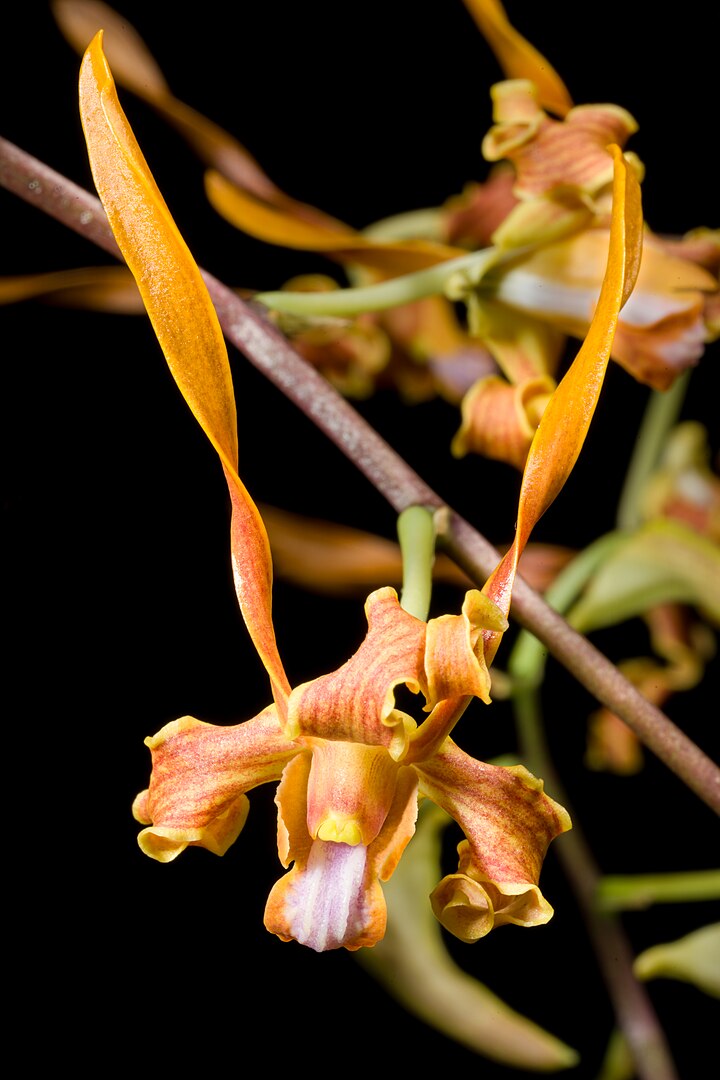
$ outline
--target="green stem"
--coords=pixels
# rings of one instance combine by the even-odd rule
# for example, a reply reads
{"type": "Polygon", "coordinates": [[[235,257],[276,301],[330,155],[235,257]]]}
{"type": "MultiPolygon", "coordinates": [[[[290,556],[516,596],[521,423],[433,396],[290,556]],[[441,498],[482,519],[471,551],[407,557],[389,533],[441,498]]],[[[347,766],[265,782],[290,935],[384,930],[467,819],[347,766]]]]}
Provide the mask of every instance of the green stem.
{"type": "Polygon", "coordinates": [[[433,295],[443,293],[449,279],[458,272],[466,273],[472,270],[472,280],[481,276],[484,268],[497,260],[497,252],[493,249],[486,249],[448,260],[428,268],[371,285],[318,293],[282,291],[259,293],[253,299],[271,309],[294,314],[339,316],[348,317],[372,311],[378,311],[408,303],[433,295]]]}
{"type": "Polygon", "coordinates": [[[702,870],[700,871],[639,875],[604,875],[598,884],[597,901],[602,911],[632,910],[645,908],[654,903],[666,903],[713,900],[720,899],[720,870],[702,870]]]}
{"type": "Polygon", "coordinates": [[[688,371],[677,378],[669,390],[663,392],[653,391],[642,420],[618,505],[617,520],[618,528],[629,531],[635,529],[641,522],[642,497],[649,477],[656,468],[666,442],[668,433],[677,421],[687,389],[690,375],[688,371]]]}
{"type": "Polygon", "coordinates": [[[435,551],[435,531],[433,513],[423,506],[410,506],[398,516],[397,530],[402,554],[403,575],[401,607],[422,621],[427,621],[430,603],[432,586],[432,569],[435,551]]]}

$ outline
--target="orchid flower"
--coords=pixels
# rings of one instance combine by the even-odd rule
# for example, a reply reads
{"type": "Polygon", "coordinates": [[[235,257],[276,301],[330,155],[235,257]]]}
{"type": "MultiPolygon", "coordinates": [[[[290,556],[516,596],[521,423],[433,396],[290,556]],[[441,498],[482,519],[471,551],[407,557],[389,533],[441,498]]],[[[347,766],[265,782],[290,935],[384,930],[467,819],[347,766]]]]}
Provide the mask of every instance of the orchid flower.
{"type": "MultiPolygon", "coordinates": [[[[337,290],[309,297],[316,285],[291,283],[281,292],[261,295],[272,316],[305,356],[347,396],[366,397],[378,386],[395,385],[406,401],[424,400],[439,393],[462,409],[462,421],[451,447],[457,457],[472,451],[523,468],[540,417],[553,391],[567,335],[584,338],[598,299],[608,241],[607,218],[612,162],[605,148],[610,141],[621,145],[638,127],[630,114],[616,105],[574,106],[570,94],[551,64],[511,25],[499,0],[465,0],[466,6],[495,53],[508,79],[494,87],[495,123],[482,145],[487,160],[502,163],[489,179],[437,210],[403,215],[360,232],[281,191],[235,138],[173,96],[163,74],[138,35],[106,5],[86,0],[55,0],[52,8],[64,33],[80,52],[101,23],[107,28],[109,55],[119,81],[139,95],[180,131],[207,165],[206,191],[214,207],[232,224],[265,242],[323,253],[343,266],[353,281],[376,286],[351,313],[346,307],[354,290],[337,290]],[[470,334],[443,293],[468,303],[470,334]]],[[[612,356],[637,379],[662,390],[699,357],[718,331],[716,267],[720,236],[708,231],[675,245],[649,234],[638,286],[617,327],[612,356]]],[[[98,302],[84,287],[72,293],[98,302]]],[[[47,287],[64,288],[60,277],[47,287]]]]}
{"type": "Polygon", "coordinates": [[[580,450],[600,388],[620,307],[631,291],[639,262],[641,217],[637,184],[616,150],[613,213],[607,275],[588,339],[545,413],[532,448],[523,484],[516,541],[482,592],[468,591],[460,614],[423,620],[402,609],[393,588],[378,589],[367,600],[368,633],[356,654],[336,671],[291,688],[277,648],[271,612],[272,565],[262,517],[238,475],[237,420],[227,354],[215,313],[197,267],[171,217],[118,101],[99,33],[85,53],[80,76],[81,112],[94,180],[121,251],[135,278],[173,377],[221,460],[232,503],[231,546],[235,585],[243,618],[270,680],[274,703],[250,720],[233,727],[216,727],[186,716],[147,740],[154,759],[150,786],[134,803],[135,816],[146,826],[138,838],[144,852],[165,863],[192,845],[223,854],[239,835],[248,812],[247,791],[264,782],[278,782],[278,853],[289,872],[273,887],[266,909],[265,926],[284,940],[295,939],[318,951],[374,945],[384,933],[385,909],[380,882],[389,879],[413,833],[419,797],[430,798],[457,821],[464,832],[458,871],[442,880],[430,898],[438,919],[463,940],[474,941],[502,923],[530,925],[546,922],[552,912],[537,883],[549,841],[571,825],[565,810],[545,795],[542,783],[521,766],[502,768],[473,760],[449,736],[473,696],[489,703],[489,664],[505,629],[516,565],[533,525],[561,488],[580,450]],[[401,685],[423,698],[427,718],[420,724],[395,703],[395,689],[401,685]]]}

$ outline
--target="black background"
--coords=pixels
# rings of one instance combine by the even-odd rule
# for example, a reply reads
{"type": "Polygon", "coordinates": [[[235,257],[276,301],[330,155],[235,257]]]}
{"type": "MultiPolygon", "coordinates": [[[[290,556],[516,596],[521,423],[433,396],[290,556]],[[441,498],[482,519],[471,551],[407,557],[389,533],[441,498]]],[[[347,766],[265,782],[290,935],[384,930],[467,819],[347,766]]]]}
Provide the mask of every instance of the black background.
{"type": "MultiPolygon", "coordinates": [[[[409,1018],[343,951],[319,957],[262,930],[264,898],[279,873],[271,789],[255,791],[246,831],[223,860],[192,850],[165,868],[140,855],[128,806],[149,775],[143,738],[180,714],[229,723],[251,716],[267,702],[266,680],[237,613],[228,565],[226,488],[215,457],[174,387],[147,322],[28,304],[3,310],[9,592],[17,701],[8,726],[14,846],[31,859],[16,889],[31,917],[18,998],[22,1012],[52,1034],[52,1052],[85,1063],[86,1056],[187,1068],[195,1052],[205,1068],[273,1068],[302,1061],[323,1075],[383,1063],[478,1068],[485,1077],[509,1075],[409,1018]]],[[[436,205],[486,171],[478,147],[490,121],[488,89],[501,73],[459,0],[368,2],[354,7],[329,2],[195,5],[120,3],[116,6],[141,31],[177,95],[237,135],[282,188],[358,227],[401,210],[436,205]]],[[[614,101],[631,110],[641,126],[631,145],[646,163],[645,214],[656,231],[677,233],[717,221],[712,153],[717,121],[713,40],[698,3],[685,4],[666,22],[648,4],[612,2],[599,6],[507,3],[517,25],[556,65],[577,102],[614,101]]],[[[589,774],[581,763],[590,697],[551,664],[546,701],[549,738],[581,824],[608,873],[711,867],[718,859],[711,813],[654,759],[634,781],[589,774]]],[[[612,1019],[574,901],[551,854],[542,881],[557,917],[538,930],[502,929],[474,947],[449,946],[466,969],[584,1053],[578,1079],[594,1077],[612,1019]]],[[[394,514],[353,467],[235,352],[242,474],[255,499],[393,535],[394,514]]],[[[60,36],[44,3],[3,15],[1,133],[84,186],[91,186],[76,107],[77,59],[60,36]]],[[[270,289],[305,269],[328,270],[323,259],[263,247],[227,226],[203,200],[201,167],[177,135],[127,92],[120,96],[166,199],[197,260],[232,285],[270,289]]],[[[473,458],[456,463],[448,452],[458,413],[438,401],[406,410],[387,392],[362,405],[361,411],[442,495],[498,544],[511,537],[519,479],[511,470],[473,458]]],[[[539,526],[536,537],[580,547],[611,527],[624,468],[647,392],[613,366],[586,451],[558,504],[539,526]]],[[[320,600],[278,582],[274,604],[280,646],[291,681],[303,681],[339,665],[358,646],[364,627],[361,602],[320,600]]],[[[3,275],[108,262],[100,252],[8,194],[1,193],[3,275]]],[[[685,1077],[697,1077],[692,1048],[712,1053],[714,1005],[691,986],[659,981],[650,989],[685,1077]]],[[[680,935],[717,917],[708,904],[630,914],[623,920],[636,950],[680,935]]],[[[483,758],[514,750],[510,711],[498,703],[468,715],[458,736],[463,746],[483,758]]],[[[669,703],[669,713],[709,752],[717,748],[717,671],[703,687],[669,703]]],[[[694,377],[684,414],[705,421],[718,452],[716,347],[694,377]]],[[[613,660],[648,648],[640,623],[597,637],[613,660]]],[[[458,608],[460,597],[440,591],[437,610],[458,608]]]]}

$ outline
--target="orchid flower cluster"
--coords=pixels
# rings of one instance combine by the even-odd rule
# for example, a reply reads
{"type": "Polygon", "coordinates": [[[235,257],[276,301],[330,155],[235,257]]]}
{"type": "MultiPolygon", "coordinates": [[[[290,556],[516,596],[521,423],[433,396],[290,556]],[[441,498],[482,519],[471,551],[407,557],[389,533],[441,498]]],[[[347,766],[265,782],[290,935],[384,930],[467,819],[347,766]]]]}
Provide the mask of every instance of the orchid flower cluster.
{"type": "MultiPolygon", "coordinates": [[[[520,565],[583,635],[637,616],[646,620],[656,657],[628,659],[620,668],[654,705],[698,683],[712,651],[711,625],[720,624],[720,483],[708,464],[704,432],[695,424],[673,427],[673,410],[656,403],[647,414],[647,439],[662,445],[627,487],[616,530],[579,555],[529,544],[534,527],[565,485],[585,444],[610,360],[655,392],[654,402],[675,401],[709,342],[720,335],[720,233],[703,228],[681,239],[656,236],[643,221],[640,191],[644,165],[626,145],[638,124],[620,105],[575,105],[558,73],[512,26],[498,0],[464,0],[508,77],[492,88],[493,122],[481,148],[493,171],[435,210],[396,215],[360,232],[281,191],[236,139],[175,98],[140,38],[104,3],[56,0],[52,10],[65,34],[81,53],[80,111],[93,179],[124,266],[35,276],[4,282],[3,301],[55,295],[92,309],[146,311],[179,391],[220,460],[231,504],[230,550],[237,603],[269,683],[269,704],[253,717],[225,727],[184,715],[145,740],[153,758],[150,782],[132,804],[143,854],[168,864],[194,846],[221,856],[240,838],[249,811],[248,793],[262,784],[275,784],[278,857],[285,871],[269,892],[263,922],[272,934],[316,951],[373,949],[367,964],[386,982],[390,965],[407,976],[401,998],[467,1043],[462,1011],[487,1006],[460,984],[453,966],[426,923],[426,915],[464,942],[476,942],[496,927],[545,925],[554,913],[539,884],[549,845],[572,827],[548,757],[510,764],[483,763],[461,748],[473,698],[491,708],[491,693],[514,698],[520,724],[531,724],[546,655],[528,630],[520,634],[505,672],[491,669],[510,618],[520,565]],[[452,547],[446,507],[432,501],[404,499],[399,549],[378,537],[257,506],[241,477],[236,404],[225,338],[234,319],[249,352],[270,353],[280,365],[292,346],[312,380],[321,377],[347,397],[363,398],[391,386],[404,404],[439,395],[460,410],[452,455],[476,454],[511,465],[522,474],[513,543],[478,587],[434,545],[452,547]],[[120,103],[115,81],[143,98],[180,131],[207,166],[204,189],[212,205],[231,224],[259,241],[326,256],[341,267],[347,284],[319,274],[297,276],[276,291],[232,293],[199,270],[166,204],[120,103]],[[365,600],[367,635],[341,667],[306,682],[290,681],[278,646],[272,608],[273,558],[280,575],[315,587],[373,588],[365,600]],[[438,829],[450,818],[461,828],[457,868],[434,878],[438,829]],[[459,587],[457,611],[430,616],[430,573],[459,587]],[[436,977],[458,994],[452,1005],[432,988],[436,977]],[[563,375],[568,338],[582,342],[563,375]],[[427,885],[421,906],[415,887],[418,871],[427,885]]],[[[605,697],[589,731],[588,765],[629,774],[642,766],[641,740],[620,716],[621,704],[605,697]]],[[[504,1043],[487,1031],[475,1044],[500,1060],[530,1068],[562,1068],[575,1062],[573,1051],[512,1014],[504,1043]]],[[[692,979],[716,993],[717,977],[697,974],[697,945],[679,946],[692,979]]],[[[637,972],[647,978],[667,961],[647,955],[637,972]]]]}

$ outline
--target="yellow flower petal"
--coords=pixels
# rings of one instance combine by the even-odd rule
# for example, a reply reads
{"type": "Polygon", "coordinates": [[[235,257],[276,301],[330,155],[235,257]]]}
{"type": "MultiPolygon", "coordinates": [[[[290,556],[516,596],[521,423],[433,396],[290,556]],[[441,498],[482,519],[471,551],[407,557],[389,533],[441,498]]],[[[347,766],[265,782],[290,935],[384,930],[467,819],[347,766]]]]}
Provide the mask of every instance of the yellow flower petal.
{"type": "Polygon", "coordinates": [[[408,614],[400,606],[394,589],[383,588],[370,595],[366,603],[368,634],[357,652],[337,671],[296,687],[290,695],[287,732],[290,737],[301,735],[343,740],[386,747],[397,761],[405,750],[409,733],[415,729],[416,721],[402,710],[395,707],[395,688],[403,684],[414,693],[427,691],[424,669],[426,624],[408,614]]]}

